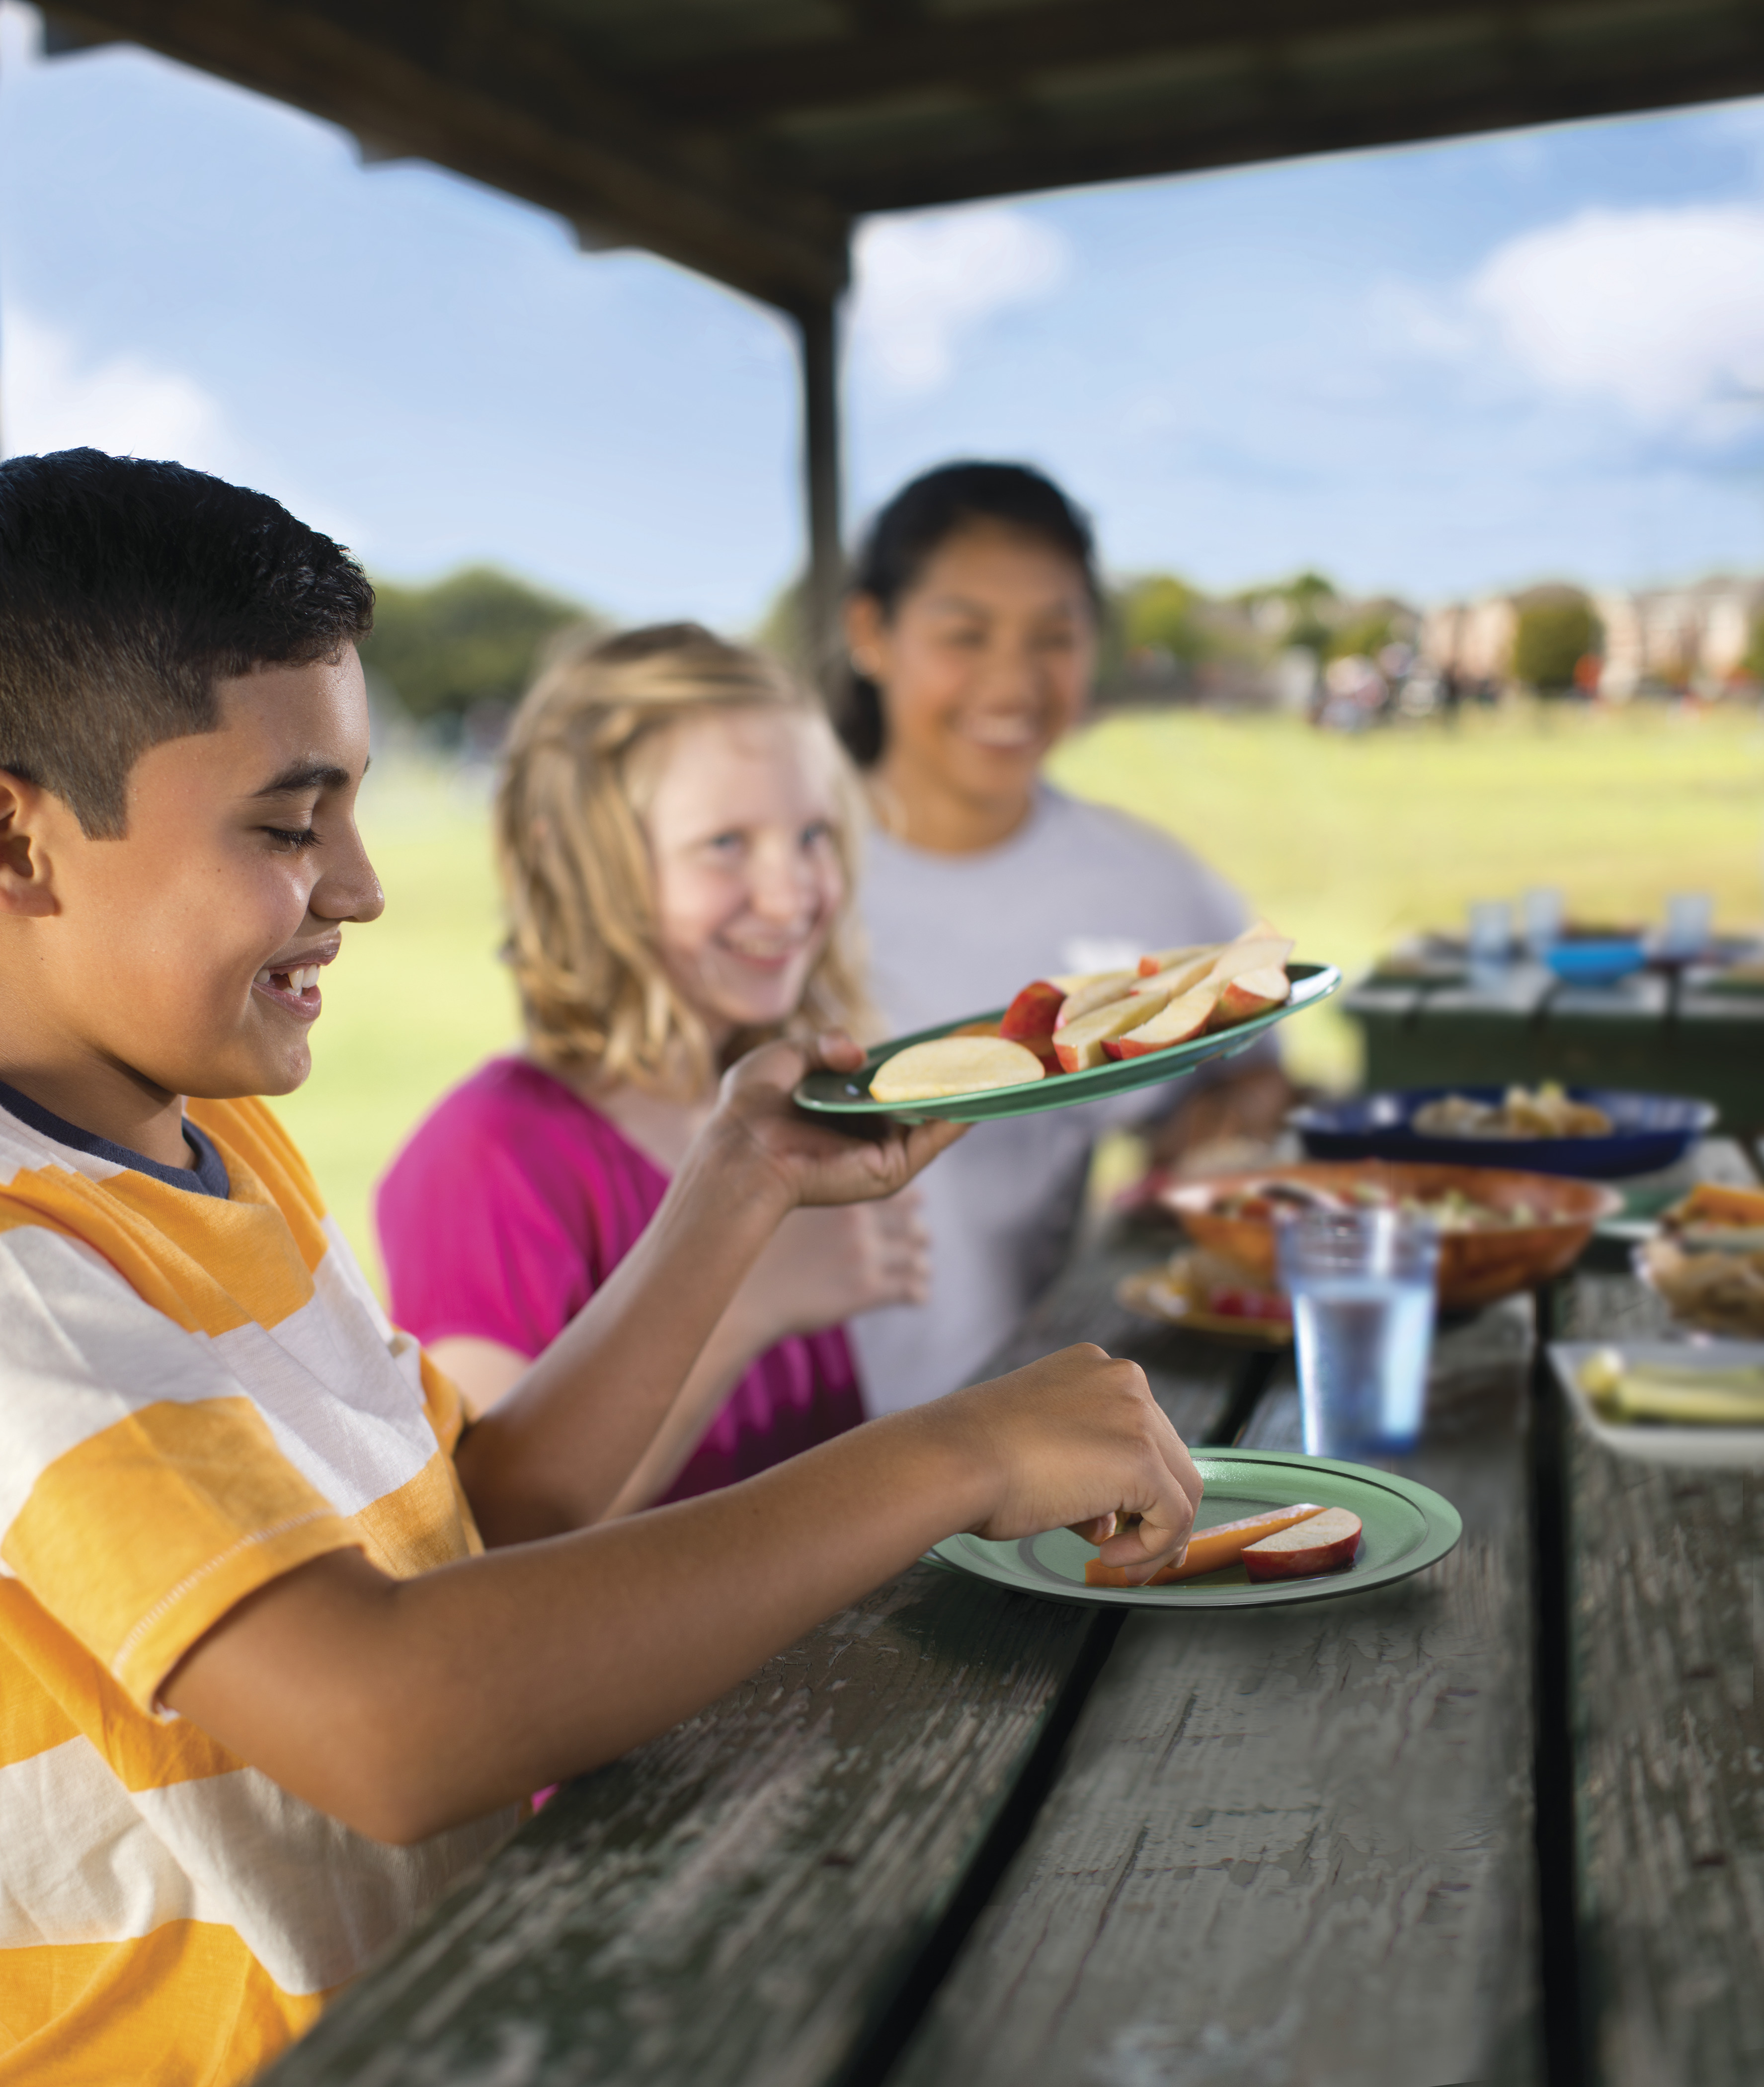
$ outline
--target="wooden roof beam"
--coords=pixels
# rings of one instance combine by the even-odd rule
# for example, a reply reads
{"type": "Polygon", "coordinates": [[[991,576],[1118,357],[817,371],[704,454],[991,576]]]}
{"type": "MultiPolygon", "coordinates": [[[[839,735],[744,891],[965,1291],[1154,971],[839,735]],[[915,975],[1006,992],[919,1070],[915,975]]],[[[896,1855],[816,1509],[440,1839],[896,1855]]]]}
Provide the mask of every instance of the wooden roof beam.
{"type": "Polygon", "coordinates": [[[1590,79],[1540,64],[1527,79],[1510,66],[1500,82],[1465,87],[1446,81],[1433,96],[1415,96],[1370,109],[1362,105],[1330,109],[1306,102],[1284,79],[1254,116],[1207,125],[1189,108],[1168,122],[1114,122],[1104,134],[1070,136],[1062,143],[1045,133],[1031,146],[1014,143],[890,167],[853,164],[822,170],[820,180],[854,215],[929,207],[986,196],[1185,173],[1320,154],[1463,136],[1657,108],[1721,101],[1764,92],[1764,28],[1755,28],[1730,49],[1675,67],[1651,49],[1590,79]]]}
{"type": "Polygon", "coordinates": [[[378,157],[397,152],[431,160],[565,216],[595,244],[637,243],[792,313],[834,300],[848,281],[847,219],[815,194],[776,182],[749,166],[738,147],[703,135],[683,136],[568,41],[500,11],[457,4],[418,8],[369,0],[302,4],[288,0],[80,0],[53,12],[77,38],[122,37],[293,105],[364,135],[378,157]]]}
{"type": "MultiPolygon", "coordinates": [[[[901,19],[878,23],[878,0],[850,0],[866,28],[851,39],[726,55],[677,67],[649,69],[643,75],[643,89],[673,116],[715,124],[756,123],[793,110],[839,108],[950,83],[999,91],[1038,73],[1144,57],[1302,39],[1322,40],[1425,19],[1485,23],[1493,35],[1503,23],[1525,19],[1527,5],[1491,6],[1478,0],[1334,0],[1326,12],[1306,0],[1083,0],[959,21],[901,19]]],[[[1552,15],[1608,6],[1610,0],[1549,0],[1552,15]]]]}

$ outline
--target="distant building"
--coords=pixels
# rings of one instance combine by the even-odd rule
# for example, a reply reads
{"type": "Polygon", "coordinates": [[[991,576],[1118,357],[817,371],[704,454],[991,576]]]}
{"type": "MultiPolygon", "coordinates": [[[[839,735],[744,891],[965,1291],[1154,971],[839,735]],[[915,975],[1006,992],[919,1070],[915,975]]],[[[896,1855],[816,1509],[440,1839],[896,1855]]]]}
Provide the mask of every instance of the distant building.
{"type": "Polygon", "coordinates": [[[1454,671],[1463,681],[1503,681],[1508,675],[1518,617],[1514,599],[1502,595],[1473,604],[1450,605],[1427,610],[1421,620],[1419,647],[1422,657],[1441,671],[1454,671]]]}
{"type": "MultiPolygon", "coordinates": [[[[1591,602],[1603,633],[1600,694],[1617,701],[1625,700],[1645,685],[1676,688],[1698,686],[1715,694],[1741,673],[1758,621],[1764,614],[1764,582],[1719,576],[1685,587],[1597,593],[1591,602]]],[[[1421,620],[1420,651],[1424,657],[1441,670],[1450,668],[1467,681],[1506,680],[1510,673],[1519,596],[1502,595],[1474,603],[1437,606],[1421,620]]]]}

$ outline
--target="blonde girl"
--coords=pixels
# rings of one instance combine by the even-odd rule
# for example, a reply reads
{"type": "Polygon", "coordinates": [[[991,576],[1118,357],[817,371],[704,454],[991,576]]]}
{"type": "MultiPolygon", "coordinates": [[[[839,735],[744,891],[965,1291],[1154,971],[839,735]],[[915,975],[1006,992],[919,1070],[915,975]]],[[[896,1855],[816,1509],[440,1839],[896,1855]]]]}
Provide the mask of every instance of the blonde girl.
{"type": "MultiPolygon", "coordinates": [[[[653,1215],[690,1141],[712,1110],[721,1069],[759,1041],[865,1021],[850,917],[859,802],[852,773],[816,701],[770,659],[690,624],[570,643],[538,678],[511,725],[495,813],[497,851],[527,1045],[522,1055],[494,1058],[445,1098],[415,1133],[381,1184],[376,1210],[395,1321],[417,1336],[479,1411],[496,1402],[608,1278],[653,1215]]],[[[750,1475],[844,1430],[863,1417],[859,1387],[841,1322],[856,1312],[925,1296],[925,1248],[911,1193],[890,1203],[794,1212],[739,1291],[613,1512],[704,1492],[750,1475]]]]}

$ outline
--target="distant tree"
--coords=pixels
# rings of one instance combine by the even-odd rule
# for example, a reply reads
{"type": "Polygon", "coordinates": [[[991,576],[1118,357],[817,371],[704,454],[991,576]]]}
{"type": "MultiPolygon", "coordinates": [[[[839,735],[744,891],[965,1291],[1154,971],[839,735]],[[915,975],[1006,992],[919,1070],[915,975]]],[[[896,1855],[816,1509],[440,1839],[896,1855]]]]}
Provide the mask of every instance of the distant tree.
{"type": "Polygon", "coordinates": [[[1749,648],[1741,664],[1741,671],[1754,681],[1764,682],[1764,611],[1753,616],[1750,628],[1749,648]]]}
{"type": "Polygon", "coordinates": [[[1359,656],[1374,657],[1392,640],[1394,613],[1388,604],[1376,603],[1349,612],[1329,631],[1322,651],[1327,659],[1359,656]]]}
{"type": "Polygon", "coordinates": [[[1190,665],[1212,650],[1211,636],[1205,620],[1206,597],[1181,579],[1168,574],[1152,574],[1130,583],[1121,591],[1116,606],[1121,637],[1130,655],[1149,651],[1164,654],[1174,662],[1190,665]]]}
{"type": "Polygon", "coordinates": [[[1601,634],[1588,598],[1578,590],[1570,587],[1536,587],[1518,598],[1511,668],[1516,680],[1548,697],[1565,694],[1576,685],[1576,667],[1584,656],[1597,650],[1601,634]]]}
{"type": "Polygon", "coordinates": [[[1283,637],[1286,645],[1308,649],[1321,658],[1328,652],[1333,630],[1340,611],[1340,599],[1333,583],[1320,574],[1308,570],[1269,591],[1286,601],[1290,615],[1283,637]]]}
{"type": "Polygon", "coordinates": [[[462,570],[425,588],[378,583],[374,629],[361,648],[364,665],[391,687],[409,714],[419,719],[460,717],[479,704],[511,704],[519,698],[532,676],[539,650],[548,638],[568,625],[600,621],[584,608],[485,565],[462,570]]]}
{"type": "Polygon", "coordinates": [[[808,575],[801,574],[777,590],[753,637],[753,642],[805,680],[813,681],[814,664],[809,634],[808,575]]]}

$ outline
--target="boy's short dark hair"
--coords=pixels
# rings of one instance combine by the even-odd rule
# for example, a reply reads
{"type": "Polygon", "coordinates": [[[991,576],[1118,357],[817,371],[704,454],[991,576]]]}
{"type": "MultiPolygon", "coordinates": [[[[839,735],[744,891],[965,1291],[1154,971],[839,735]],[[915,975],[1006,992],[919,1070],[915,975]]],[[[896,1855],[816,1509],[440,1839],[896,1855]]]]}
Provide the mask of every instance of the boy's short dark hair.
{"type": "Polygon", "coordinates": [[[92,838],[115,838],[125,831],[128,777],[138,758],[155,744],[219,727],[216,681],[267,665],[302,665],[331,658],[371,629],[374,591],[350,553],[267,497],[177,464],[117,458],[88,447],[0,463],[0,766],[62,799],[92,838]]]}

